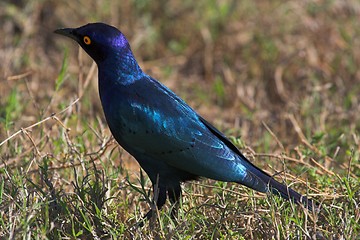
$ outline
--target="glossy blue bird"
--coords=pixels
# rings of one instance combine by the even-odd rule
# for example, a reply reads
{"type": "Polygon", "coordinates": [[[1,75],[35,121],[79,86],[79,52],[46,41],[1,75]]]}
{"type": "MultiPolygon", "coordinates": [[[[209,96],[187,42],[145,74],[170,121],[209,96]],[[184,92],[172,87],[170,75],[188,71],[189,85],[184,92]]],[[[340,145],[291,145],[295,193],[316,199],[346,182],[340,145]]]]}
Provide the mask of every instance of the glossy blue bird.
{"type": "MultiPolygon", "coordinates": [[[[234,182],[244,185],[260,192],[272,192],[286,199],[290,199],[297,203],[301,203],[311,210],[312,206],[311,200],[275,180],[269,175],[254,165],[218,130],[198,114],[178,96],[164,85],[142,71],[133,54],[126,38],[117,28],[101,23],[93,23],[77,28],[57,29],[56,33],[72,38],[84,49],[97,64],[98,68],[98,81],[100,98],[106,119],[110,129],[117,142],[136,159],[148,175],[154,186],[158,186],[157,206],[159,210],[165,203],[168,195],[171,202],[178,203],[181,193],[181,183],[186,181],[205,177],[221,181],[234,182]]],[[[151,217],[152,210],[146,214],[147,219],[151,217]]]]}

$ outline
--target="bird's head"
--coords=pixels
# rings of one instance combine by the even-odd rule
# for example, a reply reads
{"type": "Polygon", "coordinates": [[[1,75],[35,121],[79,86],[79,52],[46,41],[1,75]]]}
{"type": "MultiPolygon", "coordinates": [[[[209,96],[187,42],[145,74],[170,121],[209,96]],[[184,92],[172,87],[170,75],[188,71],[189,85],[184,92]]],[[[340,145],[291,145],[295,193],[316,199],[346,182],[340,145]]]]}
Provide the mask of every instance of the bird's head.
{"type": "Polygon", "coordinates": [[[123,34],[116,28],[103,23],[92,23],[85,25],[78,28],[67,28],[59,29],[55,30],[55,33],[66,36],[73,39],[98,63],[103,62],[108,56],[113,56],[115,52],[121,54],[121,52],[126,51],[130,49],[129,44],[127,40],[123,34]]]}

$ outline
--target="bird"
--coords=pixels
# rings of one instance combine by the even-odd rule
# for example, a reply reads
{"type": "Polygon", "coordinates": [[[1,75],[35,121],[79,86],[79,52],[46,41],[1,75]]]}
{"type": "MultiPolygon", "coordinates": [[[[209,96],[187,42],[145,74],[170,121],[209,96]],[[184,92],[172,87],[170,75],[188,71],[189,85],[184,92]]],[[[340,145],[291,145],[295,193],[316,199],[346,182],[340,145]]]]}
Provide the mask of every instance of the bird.
{"type": "MultiPolygon", "coordinates": [[[[264,193],[272,193],[299,204],[312,211],[314,204],[312,200],[276,180],[264,171],[250,162],[226,136],[201,116],[182,99],[167,87],[143,71],[135,58],[128,41],[122,32],[115,27],[101,22],[97,22],[74,28],[63,28],[55,30],[55,33],[68,37],[76,41],[96,63],[98,68],[98,84],[99,94],[106,121],[114,138],[126,151],[134,157],[150,179],[153,187],[153,192],[158,194],[155,202],[157,209],[161,209],[168,198],[173,205],[178,206],[182,194],[181,183],[205,177],[219,181],[238,183],[257,191],[264,193]]],[[[153,215],[153,209],[145,214],[144,219],[150,219],[153,215]]],[[[171,213],[173,217],[179,209],[175,207],[171,213]]]]}

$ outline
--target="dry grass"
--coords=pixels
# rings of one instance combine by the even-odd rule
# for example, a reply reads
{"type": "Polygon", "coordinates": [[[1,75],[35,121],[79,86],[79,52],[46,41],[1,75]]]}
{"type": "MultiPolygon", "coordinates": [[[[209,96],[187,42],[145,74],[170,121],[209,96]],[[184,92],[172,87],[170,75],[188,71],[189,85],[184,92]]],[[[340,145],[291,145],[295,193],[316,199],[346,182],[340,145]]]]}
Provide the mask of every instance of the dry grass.
{"type": "Polygon", "coordinates": [[[0,2],[0,19],[2,23],[0,47],[0,213],[0,238],[86,238],[187,239],[294,239],[356,239],[360,233],[360,161],[360,113],[360,5],[356,0],[340,1],[177,1],[98,1],[58,2],[54,1],[24,1],[0,2]],[[271,173],[281,172],[279,176],[295,189],[316,199],[324,209],[319,213],[312,213],[274,197],[266,197],[238,185],[207,180],[186,184],[182,209],[175,225],[168,216],[169,208],[159,212],[159,220],[140,229],[132,227],[149,206],[148,193],[150,184],[145,175],[142,179],[136,162],[115,143],[107,127],[97,95],[96,66],[76,45],[53,34],[53,30],[60,27],[76,27],[92,21],[102,21],[118,26],[128,37],[134,52],[144,70],[171,88],[210,121],[222,130],[259,166],[271,173]]]}

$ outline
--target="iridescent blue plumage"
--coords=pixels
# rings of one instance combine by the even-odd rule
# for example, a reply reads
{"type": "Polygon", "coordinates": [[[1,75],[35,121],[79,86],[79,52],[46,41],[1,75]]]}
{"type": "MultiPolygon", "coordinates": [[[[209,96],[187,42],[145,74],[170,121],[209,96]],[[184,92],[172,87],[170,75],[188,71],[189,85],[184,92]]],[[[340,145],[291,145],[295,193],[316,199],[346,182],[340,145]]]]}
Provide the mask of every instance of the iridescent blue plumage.
{"type": "MultiPolygon", "coordinates": [[[[167,193],[172,202],[177,202],[181,194],[180,182],[205,177],[217,180],[240,183],[261,192],[267,192],[271,191],[287,199],[291,199],[298,203],[304,203],[310,210],[312,205],[310,200],[275,180],[267,174],[247,160],[235,146],[219,131],[200,116],[187,104],[164,85],[144,73],[139,66],[132,53],[129,45],[123,34],[115,28],[102,23],[93,23],[74,29],[60,29],[55,32],[75,39],[96,62],[99,70],[99,92],[107,122],[114,137],[123,148],[136,158],[140,165],[147,173],[154,186],[158,180],[159,192],[157,205],[160,209],[165,202],[167,193]],[[89,37],[91,42],[85,41],[84,37],[89,37]]],[[[151,211],[147,216],[151,216],[151,211]]]]}

